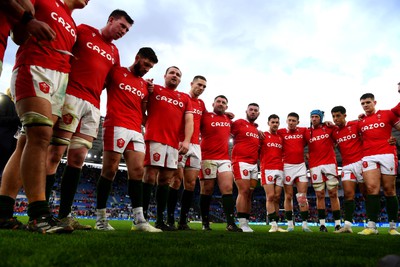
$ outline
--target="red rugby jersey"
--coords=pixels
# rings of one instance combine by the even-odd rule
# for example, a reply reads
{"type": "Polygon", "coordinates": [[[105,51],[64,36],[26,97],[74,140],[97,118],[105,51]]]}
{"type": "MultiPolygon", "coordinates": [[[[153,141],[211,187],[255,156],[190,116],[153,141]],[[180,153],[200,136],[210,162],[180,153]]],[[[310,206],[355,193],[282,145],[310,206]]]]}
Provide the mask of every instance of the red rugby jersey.
{"type": "Polygon", "coordinates": [[[306,144],[305,133],[307,128],[303,127],[296,127],[296,130],[282,129],[278,129],[278,134],[282,137],[283,147],[283,162],[289,164],[299,164],[304,162],[304,148],[306,144]]]}
{"type": "Polygon", "coordinates": [[[145,136],[145,141],[153,141],[165,144],[178,149],[179,147],[179,134],[181,127],[184,127],[184,117],[186,113],[193,113],[193,109],[191,103],[187,94],[168,88],[163,87],[159,85],[155,85],[154,88],[153,93],[149,95],[147,110],[147,118],[145,136]]]}
{"type": "Polygon", "coordinates": [[[73,49],[73,53],[76,58],[71,58],[71,71],[66,93],[69,94],[92,103],[95,107],[100,108],[100,96],[104,87],[106,77],[113,66],[120,66],[120,62],[118,49],[113,43],[105,41],[101,35],[99,30],[88,25],[81,24],[77,28],[78,36],[77,41],[73,49]]]}
{"type": "Polygon", "coordinates": [[[142,102],[147,101],[148,95],[147,83],[143,78],[133,75],[128,68],[118,66],[112,69],[108,78],[107,87],[107,110],[104,122],[104,126],[118,126],[139,132],[141,132],[141,127],[143,115],[142,108],[142,102]]]}
{"type": "Polygon", "coordinates": [[[269,131],[265,132],[264,131],[265,137],[261,142],[260,165],[262,172],[265,170],[283,170],[283,143],[282,138],[279,134],[275,133],[271,133],[269,131]]]}
{"type": "Polygon", "coordinates": [[[201,144],[202,160],[229,160],[229,140],[231,136],[231,121],[225,114],[219,115],[213,112],[207,112],[203,113],[200,130],[201,132],[201,144]]]}
{"type": "MultiPolygon", "coordinates": [[[[194,129],[193,134],[190,143],[195,144],[199,144],[200,142],[200,126],[202,115],[206,110],[205,104],[204,104],[203,100],[196,98],[192,98],[189,93],[187,95],[191,102],[193,110],[194,129]]],[[[184,128],[184,123],[182,128],[181,128],[179,140],[183,141],[185,137],[184,128]]]]}
{"type": "Polygon", "coordinates": [[[363,142],[363,156],[367,156],[381,154],[396,154],[396,146],[393,146],[388,143],[388,139],[391,137],[392,128],[399,123],[399,118],[395,116],[393,112],[389,110],[380,110],[375,113],[371,115],[365,117],[358,123],[359,127],[359,131],[361,131],[362,138],[363,142]]]}
{"type": "Polygon", "coordinates": [[[336,164],[336,155],[334,149],[334,142],[332,136],[333,130],[334,132],[334,127],[328,127],[325,125],[320,125],[315,128],[311,127],[306,130],[305,134],[308,145],[309,151],[309,167],[311,168],[322,165],[331,164],[336,164]]]}
{"type": "Polygon", "coordinates": [[[36,41],[34,37],[30,37],[24,44],[20,45],[16,55],[16,62],[14,68],[17,68],[21,65],[33,65],[66,73],[70,72],[70,56],[56,51],[54,49],[64,50],[70,52],[77,38],[76,25],[71,15],[71,11],[63,1],[57,0],[31,0],[35,8],[35,16],[37,19],[46,23],[56,32],[56,38],[52,41],[41,41],[42,46],[36,41]]]}
{"type": "Polygon", "coordinates": [[[232,123],[231,131],[233,138],[232,162],[245,162],[251,164],[256,164],[258,160],[259,156],[260,139],[258,133],[257,124],[248,121],[243,119],[239,119],[232,123]]]}
{"type": "Polygon", "coordinates": [[[358,130],[358,121],[351,121],[346,123],[345,127],[336,127],[332,135],[339,148],[341,154],[342,160],[342,165],[345,166],[356,162],[362,160],[362,142],[360,134],[358,130]]]}

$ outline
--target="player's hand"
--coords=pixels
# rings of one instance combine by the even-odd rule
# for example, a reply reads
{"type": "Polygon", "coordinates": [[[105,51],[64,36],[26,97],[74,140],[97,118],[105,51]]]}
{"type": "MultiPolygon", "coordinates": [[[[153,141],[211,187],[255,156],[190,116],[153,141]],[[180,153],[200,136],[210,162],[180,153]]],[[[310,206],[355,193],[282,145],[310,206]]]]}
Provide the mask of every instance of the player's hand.
{"type": "Polygon", "coordinates": [[[55,39],[56,35],[55,31],[46,23],[35,19],[31,19],[26,26],[27,30],[32,36],[36,38],[37,41],[45,40],[46,41],[51,41],[55,39]]]}
{"type": "Polygon", "coordinates": [[[153,93],[154,89],[154,86],[153,79],[146,79],[147,85],[148,87],[147,88],[149,93],[153,93]]]}
{"type": "Polygon", "coordinates": [[[329,121],[325,121],[324,124],[328,127],[333,127],[335,124],[333,122],[329,121]]]}
{"type": "Polygon", "coordinates": [[[388,139],[388,143],[391,145],[396,145],[397,141],[397,139],[393,136],[392,136],[388,139]]]}
{"type": "Polygon", "coordinates": [[[358,115],[358,120],[361,121],[366,115],[363,113],[358,115]]]}
{"type": "Polygon", "coordinates": [[[181,142],[179,144],[179,154],[186,154],[188,152],[189,148],[189,142],[185,141],[181,142]]]}
{"type": "Polygon", "coordinates": [[[258,131],[259,139],[262,140],[266,139],[265,138],[265,133],[263,131],[259,130],[258,131]]]}
{"type": "Polygon", "coordinates": [[[232,112],[225,112],[225,113],[231,121],[232,120],[233,120],[235,116],[232,112]]]}

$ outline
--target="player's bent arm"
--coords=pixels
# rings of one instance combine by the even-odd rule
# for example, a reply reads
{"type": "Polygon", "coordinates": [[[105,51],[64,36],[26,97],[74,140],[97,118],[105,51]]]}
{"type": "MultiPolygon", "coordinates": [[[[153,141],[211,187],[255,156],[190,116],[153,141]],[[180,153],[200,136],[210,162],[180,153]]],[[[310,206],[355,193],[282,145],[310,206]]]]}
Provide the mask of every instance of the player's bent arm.
{"type": "Polygon", "coordinates": [[[29,0],[0,0],[0,6],[2,10],[7,11],[4,13],[6,13],[13,23],[19,22],[23,22],[24,19],[28,19],[26,17],[25,11],[33,16],[35,14],[33,5],[32,4],[29,0]]]}
{"type": "Polygon", "coordinates": [[[142,104],[142,125],[145,126],[147,119],[146,108],[147,110],[147,101],[143,101],[142,104]]]}
{"type": "Polygon", "coordinates": [[[184,130],[185,134],[185,138],[183,142],[180,144],[179,153],[184,154],[186,154],[189,148],[190,141],[194,130],[193,114],[191,113],[186,113],[185,116],[185,126],[184,130]]]}

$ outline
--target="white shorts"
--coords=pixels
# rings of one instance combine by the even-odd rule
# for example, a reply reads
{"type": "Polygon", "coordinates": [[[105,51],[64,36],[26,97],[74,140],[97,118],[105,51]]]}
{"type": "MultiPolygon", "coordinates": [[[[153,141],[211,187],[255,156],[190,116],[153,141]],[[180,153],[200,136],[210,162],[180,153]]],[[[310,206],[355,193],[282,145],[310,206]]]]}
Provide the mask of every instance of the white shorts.
{"type": "Polygon", "coordinates": [[[10,87],[12,95],[17,102],[22,99],[30,97],[40,97],[50,101],[52,108],[52,114],[61,117],[61,112],[64,102],[66,89],[68,81],[68,73],[65,73],[37,66],[29,65],[21,65],[12,72],[11,83],[10,87]]]}
{"type": "Polygon", "coordinates": [[[103,127],[103,142],[105,151],[113,151],[122,154],[124,151],[129,150],[145,153],[145,146],[144,139],[142,133],[132,130],[127,129],[123,127],[119,127],[115,126],[116,127],[103,127]]]}
{"type": "Polygon", "coordinates": [[[235,180],[239,180],[241,179],[248,180],[252,179],[254,180],[258,180],[258,168],[257,164],[251,164],[243,162],[236,162],[232,164],[232,169],[234,177],[235,180]]]}
{"type": "Polygon", "coordinates": [[[261,175],[261,184],[263,185],[270,184],[274,184],[278,186],[283,187],[283,180],[284,172],[281,170],[264,170],[261,175]]]}
{"type": "Polygon", "coordinates": [[[363,172],[375,169],[380,169],[381,173],[381,174],[390,175],[396,175],[397,173],[397,164],[398,164],[395,159],[395,155],[393,154],[378,154],[380,155],[365,156],[362,160],[362,168],[363,172]]]}
{"type": "Polygon", "coordinates": [[[170,146],[160,143],[152,141],[146,141],[146,151],[144,165],[147,166],[151,165],[152,166],[156,166],[160,167],[173,169],[177,169],[178,163],[178,158],[179,154],[178,150],[170,146]]]}
{"type": "Polygon", "coordinates": [[[359,183],[364,183],[363,177],[362,174],[362,160],[355,162],[347,165],[342,168],[341,178],[342,182],[347,181],[351,181],[359,183]]]}
{"type": "Polygon", "coordinates": [[[213,179],[217,178],[218,173],[220,173],[230,171],[231,173],[231,161],[229,160],[202,160],[201,165],[200,180],[205,179],[213,179]]]}
{"type": "Polygon", "coordinates": [[[81,133],[92,137],[97,138],[98,131],[100,118],[100,110],[88,101],[78,98],[72,95],[67,94],[65,98],[65,102],[63,106],[62,114],[62,118],[58,122],[58,126],[60,129],[74,133],[81,133]]]}
{"type": "Polygon", "coordinates": [[[188,152],[187,153],[183,155],[179,155],[179,158],[178,167],[183,168],[187,167],[200,170],[201,168],[201,150],[200,145],[190,143],[188,152]]]}
{"type": "Polygon", "coordinates": [[[336,164],[326,164],[324,165],[320,165],[316,167],[314,167],[310,169],[311,181],[313,184],[316,183],[322,183],[327,181],[328,180],[336,179],[337,181],[337,168],[336,164]]]}
{"type": "Polygon", "coordinates": [[[295,164],[286,164],[285,162],[284,167],[284,177],[285,175],[284,184],[287,185],[293,185],[296,180],[300,182],[303,182],[308,183],[307,173],[307,169],[305,163],[295,164]]]}

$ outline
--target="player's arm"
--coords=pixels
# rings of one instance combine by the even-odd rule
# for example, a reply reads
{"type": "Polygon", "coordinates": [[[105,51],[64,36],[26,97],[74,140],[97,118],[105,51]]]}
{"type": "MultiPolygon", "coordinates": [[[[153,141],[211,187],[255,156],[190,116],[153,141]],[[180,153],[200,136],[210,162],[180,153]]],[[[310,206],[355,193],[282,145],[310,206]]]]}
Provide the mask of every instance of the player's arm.
{"type": "Polygon", "coordinates": [[[1,8],[6,11],[8,18],[13,26],[12,32],[11,36],[14,42],[18,45],[22,44],[31,36],[35,37],[38,41],[43,40],[51,41],[55,38],[56,34],[50,27],[48,24],[38,20],[34,16],[35,12],[34,7],[29,0],[1,0],[0,3],[1,8]]]}
{"type": "Polygon", "coordinates": [[[146,125],[147,117],[147,113],[146,113],[148,101],[146,100],[147,101],[142,101],[142,107],[141,105],[142,111],[142,125],[144,126],[146,125]]]}
{"type": "Polygon", "coordinates": [[[184,130],[185,134],[185,138],[183,142],[180,143],[179,149],[179,153],[182,154],[186,154],[189,148],[190,141],[194,130],[193,113],[186,113],[185,116],[185,126],[184,130]]]}

